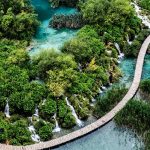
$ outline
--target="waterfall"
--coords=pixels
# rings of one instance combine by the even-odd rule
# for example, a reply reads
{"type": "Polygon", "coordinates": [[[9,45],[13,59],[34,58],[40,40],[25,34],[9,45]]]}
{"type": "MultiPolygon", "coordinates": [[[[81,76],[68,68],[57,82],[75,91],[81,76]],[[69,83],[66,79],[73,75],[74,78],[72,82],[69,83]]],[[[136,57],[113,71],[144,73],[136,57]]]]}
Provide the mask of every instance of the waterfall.
{"type": "Polygon", "coordinates": [[[124,57],[124,53],[121,53],[120,47],[118,43],[114,43],[115,46],[118,51],[119,54],[118,58],[121,59],[124,57]]]}
{"type": "Polygon", "coordinates": [[[133,4],[132,2],[131,5],[132,3],[135,8],[135,10],[137,14],[138,18],[140,18],[141,19],[143,24],[149,28],[150,28],[150,18],[149,20],[148,16],[142,16],[141,13],[141,7],[138,6],[135,0],[133,4]]]}
{"type": "Polygon", "coordinates": [[[7,99],[5,108],[4,112],[6,116],[6,117],[10,118],[9,105],[8,101],[10,100],[7,99]]]}
{"type": "Polygon", "coordinates": [[[61,129],[58,124],[58,122],[56,118],[56,112],[53,117],[55,121],[55,127],[52,132],[60,132],[61,130],[61,129]]]}
{"type": "Polygon", "coordinates": [[[93,98],[92,99],[91,101],[94,102],[97,100],[93,98]]]}
{"type": "Polygon", "coordinates": [[[37,106],[35,109],[35,114],[34,112],[33,116],[39,117],[39,111],[37,106]]]}
{"type": "Polygon", "coordinates": [[[79,62],[78,67],[79,71],[82,72],[82,67],[80,63],[79,62]]]}
{"type": "Polygon", "coordinates": [[[105,86],[101,86],[102,90],[106,90],[106,87],[105,86]]]}
{"type": "Polygon", "coordinates": [[[99,87],[99,94],[102,94],[103,92],[99,87]]]}
{"type": "Polygon", "coordinates": [[[28,128],[31,133],[31,137],[34,142],[40,142],[40,138],[38,134],[36,134],[35,129],[33,125],[30,125],[28,128]]]}
{"type": "Polygon", "coordinates": [[[132,44],[132,40],[131,42],[128,35],[127,36],[127,42],[130,46],[132,44]]]}
{"type": "Polygon", "coordinates": [[[42,103],[42,105],[44,105],[46,101],[46,99],[44,99],[42,103]]]}
{"type": "Polygon", "coordinates": [[[67,104],[70,108],[72,112],[72,115],[75,117],[77,125],[80,127],[84,126],[83,125],[83,122],[79,119],[75,111],[75,110],[68,100],[67,96],[65,99],[67,104]]]}

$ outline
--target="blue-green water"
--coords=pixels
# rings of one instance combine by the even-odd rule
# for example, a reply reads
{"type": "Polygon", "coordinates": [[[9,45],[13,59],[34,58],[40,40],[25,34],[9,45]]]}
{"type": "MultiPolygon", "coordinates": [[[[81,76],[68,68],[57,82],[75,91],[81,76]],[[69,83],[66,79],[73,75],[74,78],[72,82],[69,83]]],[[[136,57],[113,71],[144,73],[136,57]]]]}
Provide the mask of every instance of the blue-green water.
{"type": "MultiPolygon", "coordinates": [[[[107,124],[107,125],[92,133],[79,139],[59,147],[54,150],[109,150],[137,150],[142,149],[143,145],[141,141],[132,131],[123,129],[116,127],[115,123],[112,120],[111,122],[107,124]]],[[[58,49],[63,45],[63,43],[71,38],[75,35],[77,31],[75,30],[64,29],[62,30],[56,30],[48,27],[49,23],[49,21],[54,14],[61,13],[65,14],[74,13],[76,12],[76,9],[61,7],[59,9],[55,9],[51,8],[48,2],[48,0],[32,0],[32,3],[35,8],[35,9],[39,16],[38,15],[40,22],[41,20],[41,24],[37,31],[36,35],[33,40],[34,44],[34,48],[30,52],[31,55],[37,53],[43,49],[55,48],[58,49]]],[[[119,82],[124,83],[128,86],[131,84],[134,74],[136,59],[124,59],[120,65],[120,67],[123,73],[123,78],[119,82]]],[[[142,78],[144,79],[146,78],[150,78],[150,56],[147,55],[145,61],[142,78]]]]}
{"type": "Polygon", "coordinates": [[[90,134],[83,137],[74,141],[59,147],[53,150],[140,150],[140,149],[142,150],[142,144],[136,135],[131,132],[131,131],[116,127],[115,123],[112,121],[103,127],[90,134]]]}
{"type": "Polygon", "coordinates": [[[77,30],[64,29],[60,30],[56,30],[52,28],[49,27],[49,22],[51,18],[54,14],[71,14],[76,12],[77,10],[72,8],[60,7],[59,9],[57,8],[55,9],[51,8],[50,3],[49,4],[48,0],[32,0],[32,4],[34,7],[38,15],[38,17],[41,23],[34,38],[33,37],[33,42],[34,48],[30,51],[30,55],[37,53],[43,49],[48,49],[55,48],[57,51],[63,44],[63,43],[71,38],[76,34],[77,30]]]}
{"type": "MultiPolygon", "coordinates": [[[[136,63],[136,59],[131,58],[127,58],[123,60],[120,65],[121,71],[122,69],[123,77],[121,79],[121,83],[125,83],[126,85],[130,85],[133,79],[134,75],[135,67],[136,63]]],[[[150,55],[146,55],[144,63],[142,75],[142,79],[145,79],[150,78],[150,55]]]]}

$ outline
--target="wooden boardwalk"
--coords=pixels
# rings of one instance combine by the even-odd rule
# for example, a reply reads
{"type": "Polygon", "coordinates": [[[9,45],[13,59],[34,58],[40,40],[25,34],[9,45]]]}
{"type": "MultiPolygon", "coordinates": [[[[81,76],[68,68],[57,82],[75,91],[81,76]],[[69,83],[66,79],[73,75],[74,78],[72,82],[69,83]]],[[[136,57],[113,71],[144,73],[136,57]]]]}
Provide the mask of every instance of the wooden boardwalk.
{"type": "Polygon", "coordinates": [[[140,50],[137,60],[134,77],[132,84],[129,90],[123,99],[109,112],[104,116],[93,123],[82,128],[78,130],[63,136],[56,139],[51,140],[46,142],[42,142],[40,143],[27,146],[14,146],[2,144],[0,144],[0,150],[37,150],[45,148],[51,148],[68,142],[74,140],[87,134],[101,127],[107,123],[114,118],[117,113],[122,109],[124,108],[124,107],[127,103],[135,94],[139,86],[141,78],[144,61],[144,58],[150,42],[150,35],[149,35],[144,42],[140,50]]]}

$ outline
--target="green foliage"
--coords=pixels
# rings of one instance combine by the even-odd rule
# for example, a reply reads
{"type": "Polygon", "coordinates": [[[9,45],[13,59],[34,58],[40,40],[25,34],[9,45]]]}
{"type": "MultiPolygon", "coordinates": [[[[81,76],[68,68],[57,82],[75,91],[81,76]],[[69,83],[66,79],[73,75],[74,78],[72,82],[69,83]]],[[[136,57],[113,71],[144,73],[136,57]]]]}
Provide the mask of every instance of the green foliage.
{"type": "Polygon", "coordinates": [[[16,121],[14,124],[10,124],[9,130],[8,131],[8,135],[9,141],[11,145],[23,145],[32,144],[31,135],[30,131],[27,129],[27,121],[23,120],[20,120],[16,121]]]}
{"type": "Polygon", "coordinates": [[[145,102],[140,101],[136,100],[130,100],[124,109],[123,109],[119,112],[115,118],[115,122],[120,126],[126,126],[134,130],[139,134],[142,135],[144,143],[145,143],[145,149],[148,150],[150,146],[150,114],[150,105],[145,103],[145,102]]]}
{"type": "Polygon", "coordinates": [[[35,76],[39,76],[40,78],[45,79],[47,76],[47,71],[52,70],[62,69],[63,70],[69,68],[75,68],[76,66],[76,62],[74,60],[73,56],[60,53],[56,52],[53,50],[46,50],[48,51],[43,51],[39,54],[33,57],[32,60],[33,69],[35,73],[35,76]]]}
{"type": "Polygon", "coordinates": [[[49,123],[41,127],[38,131],[38,133],[40,137],[43,141],[48,141],[50,138],[51,140],[52,134],[53,125],[49,123]]]}
{"type": "Polygon", "coordinates": [[[56,98],[57,97],[63,96],[68,88],[71,87],[71,79],[72,79],[74,75],[74,70],[73,72],[72,68],[68,68],[70,69],[63,70],[59,70],[53,71],[51,70],[46,73],[48,73],[48,77],[47,86],[48,88],[56,98]]]}
{"type": "Polygon", "coordinates": [[[71,103],[74,107],[74,110],[75,108],[77,115],[78,113],[79,118],[83,119],[87,119],[90,113],[90,106],[89,99],[88,99],[86,94],[86,97],[84,97],[81,95],[74,95],[69,98],[69,99],[71,103]]]}
{"type": "Polygon", "coordinates": [[[150,34],[150,30],[148,29],[143,29],[138,35],[136,39],[134,40],[132,44],[127,46],[125,51],[125,55],[129,57],[137,57],[138,54],[142,44],[146,37],[150,34]]]}
{"type": "Polygon", "coordinates": [[[138,0],[138,4],[143,8],[149,11],[150,11],[150,1],[148,0],[138,0]]]}
{"type": "Polygon", "coordinates": [[[6,142],[6,141],[8,137],[8,131],[7,131],[9,127],[8,123],[1,118],[0,119],[0,141],[1,143],[6,142]]]}
{"type": "Polygon", "coordinates": [[[107,91],[106,95],[102,96],[97,99],[96,108],[95,106],[94,114],[98,117],[102,117],[104,115],[114,107],[115,107],[115,106],[118,102],[122,100],[122,99],[125,95],[127,91],[127,89],[123,86],[119,87],[112,87],[112,89],[111,89],[108,91],[107,91]]]}
{"type": "MultiPolygon", "coordinates": [[[[100,57],[103,52],[104,54],[105,49],[104,45],[101,41],[101,40],[95,37],[91,36],[90,36],[89,29],[87,27],[88,31],[87,31],[84,29],[80,31],[79,31],[78,35],[74,38],[70,40],[71,41],[65,43],[62,49],[62,52],[69,53],[69,54],[73,54],[75,57],[76,61],[84,63],[90,62],[92,58],[94,58],[95,56],[96,61],[100,57]],[[88,34],[85,33],[87,32],[88,34]]],[[[90,31],[90,32],[94,32],[94,30],[90,29],[93,31],[90,31]]],[[[96,32],[93,34],[96,35],[96,32]]]]}
{"type": "Polygon", "coordinates": [[[59,100],[58,103],[58,113],[59,121],[62,125],[62,127],[67,128],[71,128],[76,125],[75,119],[71,112],[70,108],[67,106],[65,101],[63,100],[59,100]]]}
{"type": "Polygon", "coordinates": [[[19,119],[19,120],[12,123],[10,123],[7,121],[6,121],[2,118],[0,118],[0,142],[9,144],[14,145],[23,145],[32,144],[31,138],[31,134],[27,128],[28,124],[27,126],[27,121],[22,119],[19,119]]]}
{"type": "Polygon", "coordinates": [[[32,8],[30,7],[29,2],[28,0],[20,0],[22,1],[17,0],[13,0],[9,1],[1,0],[0,3],[0,37],[3,38],[16,39],[21,40],[25,40],[30,41],[35,32],[35,30],[38,25],[37,17],[34,13],[32,8]]]}
{"type": "Polygon", "coordinates": [[[56,107],[57,107],[56,105],[56,101],[51,98],[48,98],[45,103],[40,106],[40,115],[45,119],[49,119],[53,116],[56,111],[56,107]]]}
{"type": "Polygon", "coordinates": [[[144,79],[146,80],[142,80],[140,84],[140,88],[143,92],[150,93],[150,79],[144,79]]]}
{"type": "Polygon", "coordinates": [[[66,128],[70,128],[76,125],[76,122],[74,116],[73,117],[72,113],[67,113],[64,119],[64,121],[62,125],[62,127],[66,128]]]}
{"type": "Polygon", "coordinates": [[[126,31],[129,35],[131,32],[132,31],[134,31],[134,35],[138,33],[140,29],[140,24],[141,22],[135,14],[135,12],[133,8],[130,4],[130,0],[123,0],[125,1],[119,0],[88,0],[84,3],[81,3],[80,7],[81,11],[83,14],[84,19],[87,20],[88,24],[90,24],[94,26],[100,35],[104,35],[106,41],[106,38],[108,43],[108,40],[112,42],[116,41],[120,43],[120,45],[123,45],[123,42],[126,37],[126,31]],[[107,32],[107,37],[103,34],[106,34],[107,32]]]}

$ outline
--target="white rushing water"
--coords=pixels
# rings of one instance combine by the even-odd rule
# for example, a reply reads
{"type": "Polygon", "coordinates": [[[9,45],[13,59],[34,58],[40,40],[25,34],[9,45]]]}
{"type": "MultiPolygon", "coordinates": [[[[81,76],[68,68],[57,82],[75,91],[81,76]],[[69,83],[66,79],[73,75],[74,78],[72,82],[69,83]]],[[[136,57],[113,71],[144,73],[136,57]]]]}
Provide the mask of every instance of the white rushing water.
{"type": "Polygon", "coordinates": [[[130,41],[129,36],[128,34],[127,36],[127,42],[130,46],[132,43],[132,41],[130,41]]]}
{"type": "Polygon", "coordinates": [[[94,98],[93,97],[91,101],[94,102],[97,100],[94,98]]]}
{"type": "Polygon", "coordinates": [[[131,3],[135,8],[135,10],[137,14],[138,18],[140,18],[141,19],[143,24],[149,28],[150,28],[150,18],[149,20],[148,16],[142,14],[141,11],[142,11],[141,7],[138,6],[136,1],[133,2],[135,3],[131,3]]]}
{"type": "Polygon", "coordinates": [[[99,94],[102,94],[103,92],[99,87],[99,94]]]}
{"type": "Polygon", "coordinates": [[[102,90],[106,90],[107,88],[105,86],[101,86],[102,90]]]}
{"type": "Polygon", "coordinates": [[[118,51],[119,55],[118,58],[121,59],[124,57],[124,53],[121,52],[120,47],[118,43],[114,43],[115,46],[118,51]]]}
{"type": "Polygon", "coordinates": [[[46,99],[44,99],[42,103],[42,105],[45,105],[46,99]]]}
{"type": "Polygon", "coordinates": [[[39,117],[39,111],[37,106],[35,109],[35,114],[34,112],[33,116],[39,117]]]}
{"type": "Polygon", "coordinates": [[[57,119],[56,118],[56,115],[57,117],[56,112],[53,117],[55,121],[55,129],[54,127],[53,132],[60,132],[61,131],[61,127],[60,129],[57,119]]]}
{"type": "Polygon", "coordinates": [[[30,125],[28,128],[31,133],[31,137],[34,142],[40,142],[40,138],[38,134],[37,135],[35,129],[33,125],[30,125]]]}
{"type": "Polygon", "coordinates": [[[82,72],[82,67],[80,63],[79,62],[78,67],[79,71],[82,72]]]}
{"type": "Polygon", "coordinates": [[[6,116],[6,117],[10,118],[9,103],[8,104],[9,100],[7,99],[5,108],[4,112],[6,116]]]}
{"type": "Polygon", "coordinates": [[[78,117],[73,106],[72,106],[68,100],[67,96],[65,99],[67,104],[70,108],[72,112],[72,115],[75,117],[77,125],[80,127],[84,126],[83,125],[83,123],[78,117]]]}

